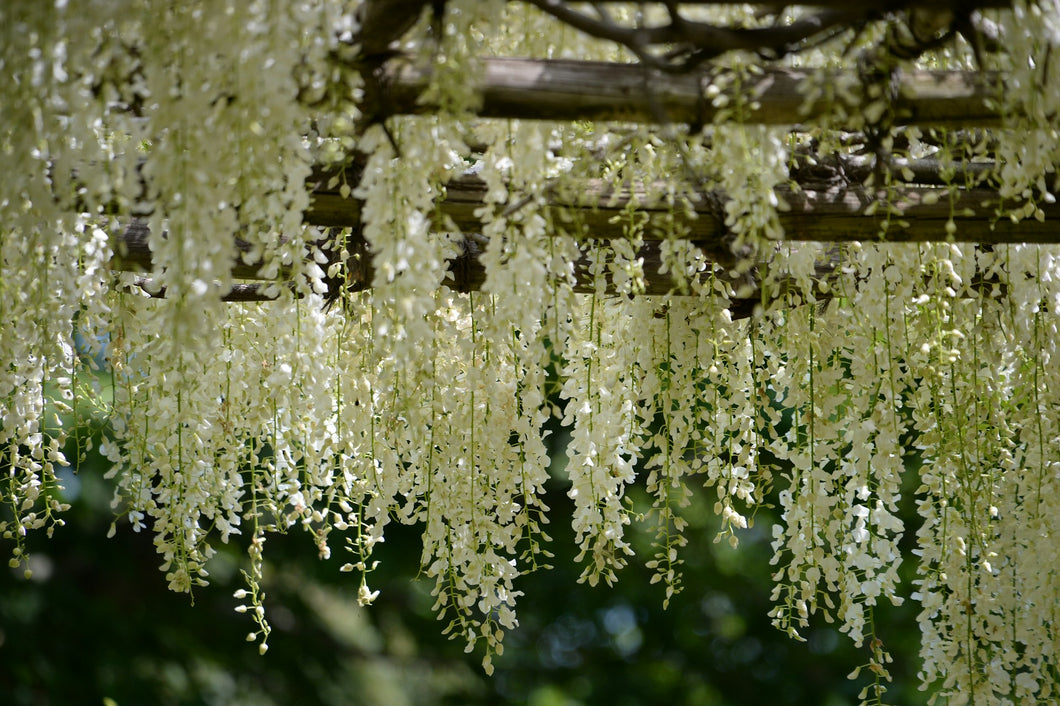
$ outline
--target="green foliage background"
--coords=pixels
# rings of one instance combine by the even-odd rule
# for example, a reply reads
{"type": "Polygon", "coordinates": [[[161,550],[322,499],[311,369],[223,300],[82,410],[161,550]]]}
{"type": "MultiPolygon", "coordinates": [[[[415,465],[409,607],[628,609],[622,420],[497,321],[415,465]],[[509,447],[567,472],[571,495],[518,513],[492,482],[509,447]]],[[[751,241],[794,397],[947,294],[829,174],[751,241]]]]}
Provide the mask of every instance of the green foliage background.
{"type": "MultiPolygon", "coordinates": [[[[382,592],[372,608],[357,606],[355,579],[337,570],[347,559],[339,548],[329,561],[318,561],[311,541],[300,532],[268,538],[265,603],[274,629],[265,657],[244,639],[253,626],[249,616],[234,613],[243,547],[225,547],[210,567],[212,584],[189,597],[167,592],[149,534],[137,534],[121,521],[114,539],[105,539],[113,515],[101,459],[91,455],[66,485],[74,507],[53,539],[32,544],[34,578],[22,579],[21,569],[0,571],[0,702],[13,705],[116,704],[529,704],[535,706],[661,703],[718,706],[745,704],[853,704],[863,683],[845,677],[869,656],[823,622],[804,633],[808,643],[797,643],[770,626],[769,514],[760,511],[756,526],[742,534],[738,550],[713,541],[718,523],[711,510],[713,492],[699,491],[686,515],[691,521],[684,555],[684,590],[662,611],[663,590],[635,558],[614,587],[578,585],[568,519],[571,509],[563,481],[554,478],[546,501],[552,509],[553,568],[521,579],[520,628],[507,636],[492,679],[479,669],[480,654],[464,654],[460,641],[447,641],[432,613],[428,582],[415,579],[420,551],[417,529],[392,525],[377,557],[383,561],[370,582],[382,592]]],[[[896,658],[888,703],[912,705],[926,701],[916,687],[916,605],[909,601],[902,608],[878,608],[877,629],[896,658]]],[[[650,534],[635,524],[635,544],[641,557],[650,556],[650,534]]],[[[637,507],[646,509],[650,502],[639,487],[631,491],[637,507]]],[[[563,434],[556,434],[556,459],[561,463],[563,434]]]]}

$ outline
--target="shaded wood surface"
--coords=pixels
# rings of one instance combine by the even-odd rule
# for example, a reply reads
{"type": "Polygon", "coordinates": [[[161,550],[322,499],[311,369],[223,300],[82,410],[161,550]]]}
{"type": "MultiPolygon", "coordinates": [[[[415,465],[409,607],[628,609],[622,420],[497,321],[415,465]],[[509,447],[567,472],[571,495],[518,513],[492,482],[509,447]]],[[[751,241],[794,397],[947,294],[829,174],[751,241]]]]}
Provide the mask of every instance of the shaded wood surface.
{"type": "MultiPolygon", "coordinates": [[[[493,57],[482,59],[484,73],[478,90],[482,101],[477,111],[481,117],[557,120],[615,121],[652,124],[668,122],[697,125],[713,123],[719,111],[704,93],[719,74],[712,68],[678,75],[635,64],[493,57]]],[[[913,124],[928,126],[994,126],[1000,124],[999,112],[988,103],[999,96],[1000,76],[989,72],[906,71],[895,75],[894,125],[913,124]]],[[[823,98],[808,103],[804,98],[811,73],[795,69],[769,68],[738,86],[726,89],[729,107],[741,100],[743,122],[776,125],[792,125],[819,119],[833,111],[830,100],[823,98]]],[[[400,57],[390,60],[374,79],[380,83],[371,94],[380,96],[379,114],[423,114],[436,108],[420,100],[430,80],[431,69],[400,57]]],[[[831,71],[825,76],[828,83],[863,80],[853,71],[831,71]]]]}
{"type": "MultiPolygon", "coordinates": [[[[788,207],[778,215],[787,240],[847,242],[885,239],[898,242],[956,241],[990,243],[1060,243],[1060,203],[1040,204],[1046,220],[1027,219],[1017,222],[997,215],[1002,205],[1008,210],[1013,203],[1002,204],[996,192],[988,188],[960,189],[941,186],[906,185],[884,192],[842,183],[809,183],[799,186],[783,185],[775,193],[788,207]],[[882,231],[888,204],[903,211],[887,231],[882,231]],[[945,227],[952,216],[957,229],[951,238],[945,227]],[[866,214],[873,202],[877,204],[876,213],[866,214]]],[[[725,234],[710,204],[717,201],[697,192],[686,194],[692,210],[671,207],[653,198],[648,188],[616,189],[599,180],[588,180],[574,189],[553,193],[545,207],[559,230],[567,223],[584,224],[589,237],[605,239],[622,237],[624,226],[621,216],[631,200],[636,200],[638,213],[647,215],[646,239],[659,239],[671,232],[667,222],[672,216],[683,236],[699,241],[717,240],[725,234]]],[[[478,232],[483,223],[474,213],[483,206],[486,184],[471,174],[449,181],[437,212],[467,232],[478,232]]],[[[361,204],[355,199],[343,199],[336,189],[328,190],[323,179],[313,194],[313,202],[304,219],[311,225],[360,227],[361,204]]],[[[922,164],[914,164],[927,177],[930,169],[922,164]]],[[[519,194],[513,194],[511,202],[519,202],[519,194]]]]}
{"type": "MultiPolygon", "coordinates": [[[[775,193],[785,203],[779,215],[785,241],[860,242],[884,241],[897,242],[957,241],[987,244],[1060,242],[1060,204],[1042,204],[1044,221],[1032,219],[1015,222],[1000,214],[997,193],[987,188],[965,189],[917,185],[899,186],[884,192],[844,183],[809,183],[779,187],[775,193]],[[884,228],[888,204],[902,211],[884,228]],[[951,217],[957,230],[951,235],[946,229],[951,217]]],[[[688,207],[673,207],[654,198],[647,186],[617,189],[599,180],[586,180],[570,190],[557,190],[538,206],[551,221],[552,231],[600,241],[625,237],[624,212],[632,199],[645,222],[645,243],[639,254],[644,260],[644,279],[639,294],[663,294],[675,290],[676,284],[669,275],[659,274],[661,239],[675,236],[693,240],[711,261],[721,266],[722,276],[752,292],[739,307],[752,307],[756,298],[754,280],[728,271],[737,262],[721,220],[709,204],[718,204],[723,195],[690,192],[684,196],[688,207]]],[[[478,177],[468,174],[449,181],[436,211],[439,225],[450,222],[466,234],[461,255],[450,262],[450,286],[457,291],[479,291],[487,276],[479,257],[484,244],[482,219],[475,213],[482,207],[487,187],[478,177]]],[[[362,254],[349,264],[350,278],[341,285],[354,291],[371,285],[373,272],[364,241],[359,239],[362,204],[327,186],[333,173],[319,168],[314,174],[312,204],[305,214],[305,223],[329,228],[348,227],[352,233],[352,249],[362,254]]],[[[147,226],[135,219],[122,231],[112,268],[148,272],[153,268],[147,226]]],[[[239,280],[258,280],[260,264],[246,262],[234,251],[232,275],[239,280]]],[[[510,207],[498,206],[498,210],[515,212],[510,237],[518,238],[518,209],[529,207],[518,193],[512,193],[510,207]]],[[[240,285],[228,298],[241,302],[266,298],[252,286],[240,285]]],[[[578,291],[592,292],[593,284],[585,260],[577,264],[578,291]]],[[[826,261],[818,266],[822,277],[826,277],[832,265],[826,261]]],[[[918,163],[917,168],[930,176],[931,168],[918,163]]]]}

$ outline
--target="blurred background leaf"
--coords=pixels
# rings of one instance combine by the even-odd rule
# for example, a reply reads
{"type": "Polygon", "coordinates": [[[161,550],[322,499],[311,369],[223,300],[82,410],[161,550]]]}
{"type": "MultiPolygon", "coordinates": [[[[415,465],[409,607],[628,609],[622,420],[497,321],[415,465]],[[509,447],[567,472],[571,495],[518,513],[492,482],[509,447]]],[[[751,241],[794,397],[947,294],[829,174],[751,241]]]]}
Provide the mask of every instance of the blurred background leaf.
{"type": "MultiPolygon", "coordinates": [[[[718,521],[709,507],[714,492],[698,491],[687,513],[689,545],[683,549],[684,589],[662,610],[663,588],[640,563],[652,554],[650,528],[634,525],[634,545],[640,554],[621,574],[616,587],[579,585],[568,519],[572,510],[563,482],[554,479],[545,502],[552,508],[553,568],[520,579],[519,628],[507,636],[492,679],[481,673],[479,654],[463,654],[463,642],[446,640],[433,613],[429,582],[416,579],[420,546],[417,528],[390,525],[371,584],[382,593],[371,608],[358,607],[356,578],[337,570],[348,559],[337,545],[332,559],[320,562],[311,540],[299,531],[268,538],[265,603],[274,631],[265,657],[244,636],[254,628],[249,616],[234,613],[244,547],[224,545],[210,565],[211,586],[196,590],[193,601],[167,591],[150,536],[119,522],[115,538],[105,538],[113,517],[103,460],[89,452],[77,475],[66,474],[67,523],[51,540],[38,539],[31,545],[33,578],[24,580],[21,569],[0,571],[0,702],[13,705],[80,704],[430,704],[629,705],[655,703],[724,706],[743,704],[853,704],[862,685],[845,677],[869,656],[827,624],[804,632],[805,645],[791,640],[770,625],[769,514],[760,511],[756,526],[742,534],[738,550],[713,541],[718,521]]],[[[915,686],[917,636],[914,604],[879,608],[877,629],[896,658],[888,702],[906,705],[925,703],[915,686]]],[[[635,510],[651,505],[642,488],[634,487],[635,510]]]]}

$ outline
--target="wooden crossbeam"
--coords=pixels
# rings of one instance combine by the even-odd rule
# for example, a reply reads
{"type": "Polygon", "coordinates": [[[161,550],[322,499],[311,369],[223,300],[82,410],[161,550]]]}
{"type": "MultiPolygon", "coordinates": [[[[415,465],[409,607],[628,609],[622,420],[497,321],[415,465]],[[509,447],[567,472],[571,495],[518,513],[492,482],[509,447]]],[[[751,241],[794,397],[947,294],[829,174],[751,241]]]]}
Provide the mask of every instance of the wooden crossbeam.
{"type": "MultiPolygon", "coordinates": [[[[1028,219],[1016,222],[998,215],[1002,206],[1011,207],[1012,203],[1003,204],[994,190],[987,188],[967,189],[943,186],[899,185],[884,191],[838,182],[781,185],[775,193],[787,206],[778,214],[785,240],[843,242],[885,240],[901,242],[955,241],[989,243],[1060,243],[1060,203],[1040,203],[1044,220],[1028,219]],[[888,205],[903,212],[883,231],[888,205]],[[957,229],[951,234],[946,227],[951,218],[957,229]]],[[[690,208],[661,204],[646,186],[617,190],[599,180],[587,180],[574,187],[555,191],[544,205],[559,229],[568,221],[591,238],[607,239],[623,237],[624,227],[621,217],[632,199],[636,201],[638,213],[648,217],[644,237],[654,241],[671,233],[668,223],[672,217],[682,237],[705,242],[718,241],[726,234],[713,207],[723,195],[713,198],[691,191],[685,195],[690,208]]],[[[481,232],[482,220],[474,214],[483,206],[486,185],[472,174],[450,180],[437,210],[443,224],[448,219],[465,232],[481,232]]],[[[361,205],[356,199],[343,198],[337,188],[327,188],[327,172],[318,172],[311,205],[304,217],[310,225],[360,228],[361,205]]],[[[512,203],[519,201],[519,195],[512,195],[512,203]]]]}
{"type": "MultiPolygon", "coordinates": [[[[808,70],[769,68],[721,91],[725,101],[708,98],[708,88],[719,78],[720,70],[710,69],[678,75],[635,64],[491,57],[482,59],[483,73],[477,90],[481,100],[477,113],[482,117],[572,121],[576,120],[709,125],[719,116],[719,105],[724,101],[727,111],[739,103],[742,122],[775,125],[796,125],[828,117],[834,108],[831,98],[805,99],[813,77],[808,70]]],[[[897,73],[893,108],[895,125],[915,124],[925,126],[997,126],[1001,119],[994,102],[1000,94],[1000,76],[990,72],[938,71],[917,70],[897,73]]],[[[403,59],[391,59],[375,76],[376,85],[369,95],[378,96],[379,105],[365,108],[370,115],[424,114],[437,108],[421,100],[430,81],[432,68],[403,59]]],[[[827,85],[862,81],[854,71],[825,71],[827,85]]]]}
{"type": "MultiPolygon", "coordinates": [[[[943,186],[900,185],[887,190],[874,190],[857,185],[835,182],[784,185],[775,191],[784,205],[778,216],[786,241],[851,242],[913,242],[950,241],[989,244],[1020,243],[1060,243],[1060,203],[1040,203],[1044,220],[1028,219],[1017,222],[1002,215],[997,193],[987,188],[962,189],[943,186]],[[900,211],[885,228],[888,205],[900,211]]],[[[676,236],[694,241],[709,259],[727,272],[737,261],[731,250],[731,240],[715,210],[721,196],[688,191],[676,208],[659,201],[646,186],[616,190],[600,180],[587,180],[570,189],[555,189],[538,204],[552,221],[553,233],[567,232],[599,242],[625,237],[623,212],[632,199],[636,200],[638,214],[645,219],[644,244],[639,254],[645,260],[642,294],[665,294],[678,286],[670,276],[659,274],[661,239],[676,236]]],[[[458,291],[478,291],[487,277],[479,257],[484,246],[480,233],[484,224],[477,213],[484,204],[486,186],[474,174],[467,174],[449,181],[436,210],[439,228],[454,224],[467,235],[462,254],[450,262],[451,287],[458,291]]],[[[361,237],[361,202],[341,195],[336,187],[328,187],[334,172],[319,168],[310,183],[313,190],[311,206],[305,213],[305,223],[329,228],[350,227],[354,248],[362,253],[350,266],[352,275],[345,285],[356,291],[371,286],[374,271],[361,237]]],[[[143,221],[134,221],[123,231],[112,266],[116,269],[150,272],[153,268],[147,228],[143,221]]],[[[233,252],[233,276],[240,280],[258,280],[260,265],[245,262],[233,252]]],[[[512,236],[518,237],[518,209],[531,203],[516,193],[508,206],[498,207],[514,214],[512,236]]],[[[255,287],[240,286],[228,298],[246,302],[264,298],[255,287]]],[[[749,285],[752,293],[738,306],[749,310],[755,299],[753,278],[730,272],[733,283],[749,285]]],[[[593,286],[584,261],[577,266],[578,291],[592,291],[593,286]]],[[[830,264],[822,263],[822,276],[826,276],[830,264]]]]}

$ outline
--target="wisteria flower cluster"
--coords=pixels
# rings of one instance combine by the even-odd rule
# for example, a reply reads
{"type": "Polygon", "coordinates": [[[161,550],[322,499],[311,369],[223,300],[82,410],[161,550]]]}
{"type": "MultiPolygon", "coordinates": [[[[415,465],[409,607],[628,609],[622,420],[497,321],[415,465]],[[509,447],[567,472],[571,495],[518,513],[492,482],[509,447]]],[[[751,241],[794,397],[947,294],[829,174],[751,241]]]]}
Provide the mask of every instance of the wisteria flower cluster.
{"type": "MultiPolygon", "coordinates": [[[[829,244],[785,240],[782,193],[800,195],[792,173],[812,143],[855,163],[834,123],[850,117],[850,99],[836,100],[836,114],[798,128],[747,125],[753,86],[760,76],[749,56],[728,57],[701,96],[717,110],[717,124],[687,128],[473,118],[478,57],[484,54],[631,60],[631,54],[514,3],[450,1],[441,19],[425,15],[404,40],[410,65],[434,64],[426,95],[443,108],[432,115],[383,117],[366,112],[368,68],[344,60],[360,28],[349,3],[323,0],[224,2],[11,2],[0,9],[0,328],[0,527],[14,568],[25,568],[35,532],[50,535],[65,523],[59,471],[79,461],[64,454],[91,406],[103,408],[118,531],[151,532],[169,588],[184,593],[206,584],[217,545],[241,535],[249,550],[237,609],[253,618],[249,640],[268,650],[266,543],[272,533],[301,527],[321,555],[357,576],[362,604],[377,597],[369,579],[389,522],[422,528],[422,565],[446,631],[482,648],[487,672],[516,621],[519,577],[549,561],[546,423],[553,417],[571,431],[564,470],[583,581],[612,583],[634,555],[630,525],[646,521],[655,540],[647,562],[669,601],[679,590],[690,499],[707,493],[721,540],[735,547],[764,504],[775,503],[773,622],[794,637],[818,615],[866,648],[864,702],[881,701],[891,659],[873,618],[880,601],[918,603],[924,686],[954,703],[1046,703],[1057,699],[1060,478],[1060,385],[1055,384],[1060,322],[1060,251],[1053,245],[961,243],[956,206],[943,226],[953,242],[902,244],[904,203],[893,175],[874,172],[880,242],[829,244]],[[323,229],[302,224],[311,199],[304,184],[321,162],[359,175],[340,192],[360,205],[358,225],[323,229]],[[440,210],[451,180],[474,177],[482,190],[473,233],[440,210]],[[111,269],[131,257],[124,234],[134,221],[146,230],[147,265],[137,273],[111,269]],[[717,198],[718,245],[692,238],[707,196],[717,198]],[[260,301],[229,302],[245,278],[257,282],[260,301]],[[586,183],[610,212],[585,216],[586,183]],[[639,483],[652,498],[650,507],[635,509],[629,490],[639,483]],[[669,293],[647,293],[645,282],[667,275],[669,293]],[[609,241],[593,230],[603,219],[623,234],[609,241]],[[913,586],[901,583],[902,559],[916,563],[913,586]],[[479,280],[454,270],[473,253],[479,280]],[[907,528],[900,509],[911,505],[920,519],[907,528]],[[644,261],[648,241],[657,243],[657,263],[644,261]]],[[[982,178],[998,187],[997,219],[1042,219],[1057,190],[1060,12],[1055,2],[1018,3],[995,23],[1008,48],[996,59],[1008,77],[1000,130],[979,134],[911,128],[882,139],[876,156],[943,163],[944,199],[982,178]],[[967,176],[988,151],[999,166],[986,177],[967,176]]],[[[974,49],[950,46],[920,59],[932,68],[967,67],[974,49]]],[[[858,126],[874,128],[892,107],[874,92],[858,126]]],[[[824,45],[797,60],[829,68],[836,55],[824,45]]],[[[859,88],[816,84],[806,101],[859,88]]],[[[697,9],[758,23],[748,9],[697,9]]],[[[615,4],[614,21],[638,18],[636,7],[615,4]]]]}

